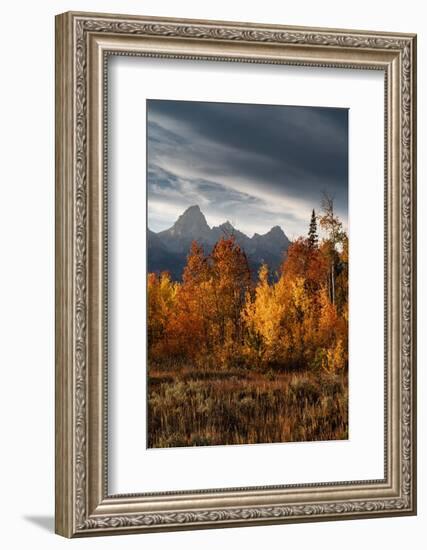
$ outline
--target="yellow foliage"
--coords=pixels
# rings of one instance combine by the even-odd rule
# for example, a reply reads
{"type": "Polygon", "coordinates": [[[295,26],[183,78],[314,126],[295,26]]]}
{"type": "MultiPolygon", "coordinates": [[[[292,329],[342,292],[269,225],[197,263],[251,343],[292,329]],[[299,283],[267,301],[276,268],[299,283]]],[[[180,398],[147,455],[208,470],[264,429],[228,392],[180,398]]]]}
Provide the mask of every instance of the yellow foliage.
{"type": "Polygon", "coordinates": [[[344,369],[348,363],[348,241],[345,234],[342,238],[342,250],[334,252],[337,265],[334,275],[334,287],[331,293],[330,250],[324,241],[317,247],[300,238],[290,248],[279,277],[273,280],[267,265],[261,265],[256,283],[252,281],[246,257],[233,238],[219,240],[209,255],[205,255],[202,248],[196,242],[192,245],[181,283],[173,282],[166,272],[159,275],[151,273],[148,278],[148,335],[150,356],[158,358],[179,357],[198,366],[229,367],[242,365],[246,367],[260,369],[279,368],[322,369],[331,373],[344,369]]]}
{"type": "Polygon", "coordinates": [[[170,276],[167,272],[163,272],[159,276],[153,273],[149,274],[147,283],[148,319],[148,337],[150,343],[155,343],[162,338],[170,315],[173,310],[175,303],[178,285],[171,280],[170,276]]]}
{"type": "Polygon", "coordinates": [[[341,370],[345,367],[346,363],[346,358],[347,354],[341,339],[337,339],[339,340],[330,348],[325,350],[325,353],[322,359],[322,368],[329,373],[334,374],[341,370]]]}

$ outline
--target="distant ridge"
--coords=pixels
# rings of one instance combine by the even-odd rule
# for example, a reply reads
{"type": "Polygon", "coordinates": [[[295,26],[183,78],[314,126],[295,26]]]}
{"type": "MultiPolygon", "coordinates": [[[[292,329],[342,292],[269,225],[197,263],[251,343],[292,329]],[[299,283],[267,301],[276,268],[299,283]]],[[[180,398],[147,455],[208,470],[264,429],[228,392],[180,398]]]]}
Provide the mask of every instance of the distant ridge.
{"type": "Polygon", "coordinates": [[[290,243],[288,238],[280,226],[273,226],[266,234],[260,236],[257,232],[251,238],[234,227],[228,220],[221,225],[210,228],[203,213],[198,205],[193,205],[186,209],[179,217],[172,227],[158,233],[148,230],[148,272],[155,272],[169,271],[174,280],[181,280],[182,273],[192,241],[196,241],[204,247],[205,253],[209,253],[214,245],[220,238],[234,236],[237,243],[245,252],[248,258],[249,265],[255,277],[262,263],[267,263],[272,271],[276,271],[282,262],[290,243]]]}

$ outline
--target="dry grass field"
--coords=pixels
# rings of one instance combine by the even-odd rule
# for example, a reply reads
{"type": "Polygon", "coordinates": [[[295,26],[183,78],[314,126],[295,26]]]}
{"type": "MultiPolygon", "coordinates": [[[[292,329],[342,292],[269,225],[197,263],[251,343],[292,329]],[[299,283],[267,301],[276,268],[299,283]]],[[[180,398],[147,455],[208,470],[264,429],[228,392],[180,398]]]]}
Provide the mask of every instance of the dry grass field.
{"type": "Polygon", "coordinates": [[[223,371],[205,370],[186,368],[169,368],[152,365],[149,372],[148,385],[148,447],[154,448],[212,445],[247,444],[282,442],[336,440],[348,438],[348,382],[346,373],[335,374],[304,372],[260,372],[241,369],[223,371]]]}

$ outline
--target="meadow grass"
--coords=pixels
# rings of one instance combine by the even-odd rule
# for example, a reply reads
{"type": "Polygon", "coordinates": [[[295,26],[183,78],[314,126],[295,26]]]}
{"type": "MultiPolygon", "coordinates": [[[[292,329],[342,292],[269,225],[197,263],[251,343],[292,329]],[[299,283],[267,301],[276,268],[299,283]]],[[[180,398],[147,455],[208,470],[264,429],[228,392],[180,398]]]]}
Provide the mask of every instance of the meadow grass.
{"type": "Polygon", "coordinates": [[[282,442],[337,440],[348,439],[348,378],[346,373],[335,375],[310,371],[280,372],[260,372],[241,369],[221,370],[204,370],[183,366],[154,364],[150,366],[148,381],[148,447],[153,448],[213,445],[248,444],[282,442]]]}

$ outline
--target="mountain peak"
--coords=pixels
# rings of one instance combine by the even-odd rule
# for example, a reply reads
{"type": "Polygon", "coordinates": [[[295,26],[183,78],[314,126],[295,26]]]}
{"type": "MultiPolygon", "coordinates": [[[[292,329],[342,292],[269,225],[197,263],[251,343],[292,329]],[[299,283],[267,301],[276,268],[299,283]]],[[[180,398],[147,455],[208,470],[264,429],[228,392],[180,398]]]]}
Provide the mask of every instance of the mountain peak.
{"type": "Polygon", "coordinates": [[[201,215],[201,210],[198,204],[189,207],[183,212],[182,216],[190,214],[195,214],[200,213],[201,215]]]}
{"type": "Polygon", "coordinates": [[[284,236],[285,234],[280,226],[276,225],[277,226],[272,227],[268,233],[269,234],[271,235],[284,236]]]}
{"type": "Polygon", "coordinates": [[[179,217],[177,221],[175,223],[175,227],[180,221],[185,220],[195,220],[200,221],[207,225],[206,219],[202,212],[201,211],[199,206],[197,205],[193,205],[189,207],[179,216],[179,217]]]}
{"type": "Polygon", "coordinates": [[[232,231],[234,230],[234,228],[230,221],[228,219],[227,221],[223,223],[219,226],[220,228],[225,230],[232,231]]]}
{"type": "Polygon", "coordinates": [[[210,229],[205,218],[198,205],[192,205],[185,210],[179,217],[173,226],[168,230],[172,235],[185,237],[193,239],[198,239],[209,233],[210,229]]]}

